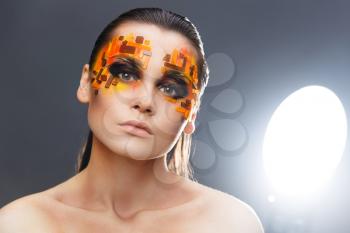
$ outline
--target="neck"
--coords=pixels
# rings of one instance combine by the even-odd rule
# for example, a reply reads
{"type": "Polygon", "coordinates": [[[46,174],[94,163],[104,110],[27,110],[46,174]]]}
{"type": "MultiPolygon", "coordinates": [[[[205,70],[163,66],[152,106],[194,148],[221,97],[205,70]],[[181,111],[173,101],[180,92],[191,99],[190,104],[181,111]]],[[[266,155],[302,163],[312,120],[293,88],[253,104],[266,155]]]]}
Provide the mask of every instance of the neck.
{"type": "Polygon", "coordinates": [[[167,201],[176,194],[173,190],[183,183],[181,177],[174,174],[167,169],[166,160],[165,156],[147,160],[135,160],[129,157],[115,154],[104,145],[94,136],[90,160],[88,166],[80,174],[84,192],[84,197],[88,198],[87,203],[95,203],[103,209],[113,212],[121,218],[128,219],[140,212],[147,210],[166,208],[167,201]]]}

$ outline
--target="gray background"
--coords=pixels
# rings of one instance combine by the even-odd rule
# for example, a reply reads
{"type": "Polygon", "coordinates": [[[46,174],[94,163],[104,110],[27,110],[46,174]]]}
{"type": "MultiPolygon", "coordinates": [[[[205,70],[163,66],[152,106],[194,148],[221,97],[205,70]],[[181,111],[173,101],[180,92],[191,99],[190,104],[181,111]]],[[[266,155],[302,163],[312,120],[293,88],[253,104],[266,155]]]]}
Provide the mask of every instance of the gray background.
{"type": "MultiPolygon", "coordinates": [[[[267,201],[268,186],[262,166],[261,147],[265,129],[271,115],[282,100],[294,91],[306,85],[323,85],[333,90],[343,102],[348,113],[350,109],[349,79],[350,69],[350,1],[311,1],[303,0],[275,1],[247,0],[202,2],[198,1],[67,1],[34,0],[30,1],[12,1],[0,2],[0,30],[1,35],[0,52],[1,79],[2,85],[0,95],[0,206],[25,195],[44,190],[66,180],[74,174],[77,153],[87,133],[86,107],[78,103],[75,96],[83,64],[87,62],[94,42],[98,34],[109,21],[130,8],[152,6],[162,7],[187,16],[198,28],[203,40],[207,56],[217,53],[224,53],[234,61],[234,73],[225,84],[208,88],[198,122],[198,131],[194,137],[206,143],[214,150],[215,164],[206,170],[195,169],[195,175],[199,182],[233,195],[248,203],[254,208],[261,219],[267,232],[348,232],[350,228],[348,218],[350,214],[349,181],[349,146],[345,151],[342,161],[326,190],[317,197],[319,201],[306,211],[295,212],[286,210],[282,211],[267,201]],[[208,129],[208,122],[221,119],[231,119],[243,126],[247,133],[244,146],[239,150],[231,154],[214,145],[208,129]],[[232,114],[219,112],[210,108],[210,100],[228,87],[237,90],[243,99],[243,108],[232,114]]],[[[216,75],[224,75],[226,67],[210,67],[216,75]]],[[[223,140],[228,135],[221,134],[223,140]]],[[[216,140],[220,140],[220,135],[216,135],[216,140]]]]}

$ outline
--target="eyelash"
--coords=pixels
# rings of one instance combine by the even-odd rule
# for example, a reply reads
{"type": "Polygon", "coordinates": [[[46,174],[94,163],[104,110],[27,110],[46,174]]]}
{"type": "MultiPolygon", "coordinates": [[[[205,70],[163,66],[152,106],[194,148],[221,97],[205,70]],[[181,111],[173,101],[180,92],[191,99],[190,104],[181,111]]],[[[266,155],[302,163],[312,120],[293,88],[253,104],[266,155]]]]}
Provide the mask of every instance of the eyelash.
{"type": "MultiPolygon", "coordinates": [[[[186,95],[181,96],[181,95],[178,94],[180,93],[175,93],[174,95],[170,95],[172,98],[177,99],[181,99],[186,97],[186,95]]],[[[173,87],[177,86],[179,85],[171,85],[167,84],[163,86],[166,88],[170,88],[169,87],[173,89],[171,90],[175,90],[177,89],[173,87]]],[[[180,89],[178,92],[181,92],[181,87],[177,88],[180,89]]]]}
{"type": "MultiPolygon", "coordinates": [[[[187,88],[175,82],[164,82],[157,85],[158,89],[166,95],[174,99],[178,99],[185,98],[187,95],[187,88]],[[167,93],[167,90],[164,88],[171,88],[171,93],[167,93]]],[[[140,80],[140,77],[132,72],[126,71],[121,69],[119,70],[114,70],[114,72],[109,71],[113,76],[124,82],[128,83],[138,81],[140,80]],[[127,74],[127,77],[130,77],[130,79],[126,79],[122,76],[127,74]]]]}
{"type": "Polygon", "coordinates": [[[118,72],[120,73],[116,73],[118,74],[114,76],[116,77],[122,81],[125,82],[129,82],[138,81],[140,79],[137,75],[127,72],[118,72]],[[133,79],[133,80],[123,78],[123,75],[127,75],[127,77],[129,77],[133,79]]]}

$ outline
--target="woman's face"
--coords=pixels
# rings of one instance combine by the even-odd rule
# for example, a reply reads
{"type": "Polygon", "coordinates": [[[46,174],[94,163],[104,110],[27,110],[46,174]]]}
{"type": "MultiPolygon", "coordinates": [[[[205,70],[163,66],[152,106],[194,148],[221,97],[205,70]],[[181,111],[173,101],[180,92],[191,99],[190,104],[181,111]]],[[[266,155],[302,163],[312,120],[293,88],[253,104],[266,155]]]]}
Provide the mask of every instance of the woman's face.
{"type": "Polygon", "coordinates": [[[79,88],[77,93],[78,99],[82,102],[89,103],[88,114],[88,123],[95,137],[110,150],[117,154],[139,160],[152,159],[163,155],[169,151],[174,145],[184,129],[188,133],[192,133],[194,129],[193,121],[195,117],[193,109],[198,95],[197,55],[196,51],[187,38],[174,31],[163,29],[155,25],[132,22],[127,22],[116,28],[111,39],[99,52],[90,73],[85,65],[80,84],[89,88],[79,88]]]}

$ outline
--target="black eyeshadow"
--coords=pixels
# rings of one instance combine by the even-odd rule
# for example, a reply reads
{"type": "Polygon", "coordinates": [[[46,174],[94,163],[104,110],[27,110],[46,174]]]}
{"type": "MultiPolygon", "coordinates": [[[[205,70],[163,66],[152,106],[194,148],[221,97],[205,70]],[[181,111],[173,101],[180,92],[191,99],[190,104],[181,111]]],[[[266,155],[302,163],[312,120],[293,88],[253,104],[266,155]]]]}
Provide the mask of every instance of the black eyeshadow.
{"type": "Polygon", "coordinates": [[[111,64],[108,69],[109,69],[109,71],[113,76],[117,76],[119,73],[124,72],[130,73],[135,75],[140,76],[141,74],[141,67],[142,67],[139,61],[134,60],[136,59],[128,58],[117,58],[116,61],[111,64]]]}
{"type": "Polygon", "coordinates": [[[172,71],[166,71],[163,76],[163,79],[167,80],[168,79],[172,80],[173,81],[182,86],[187,86],[188,84],[187,80],[188,80],[181,72],[170,70],[172,71]]]}

